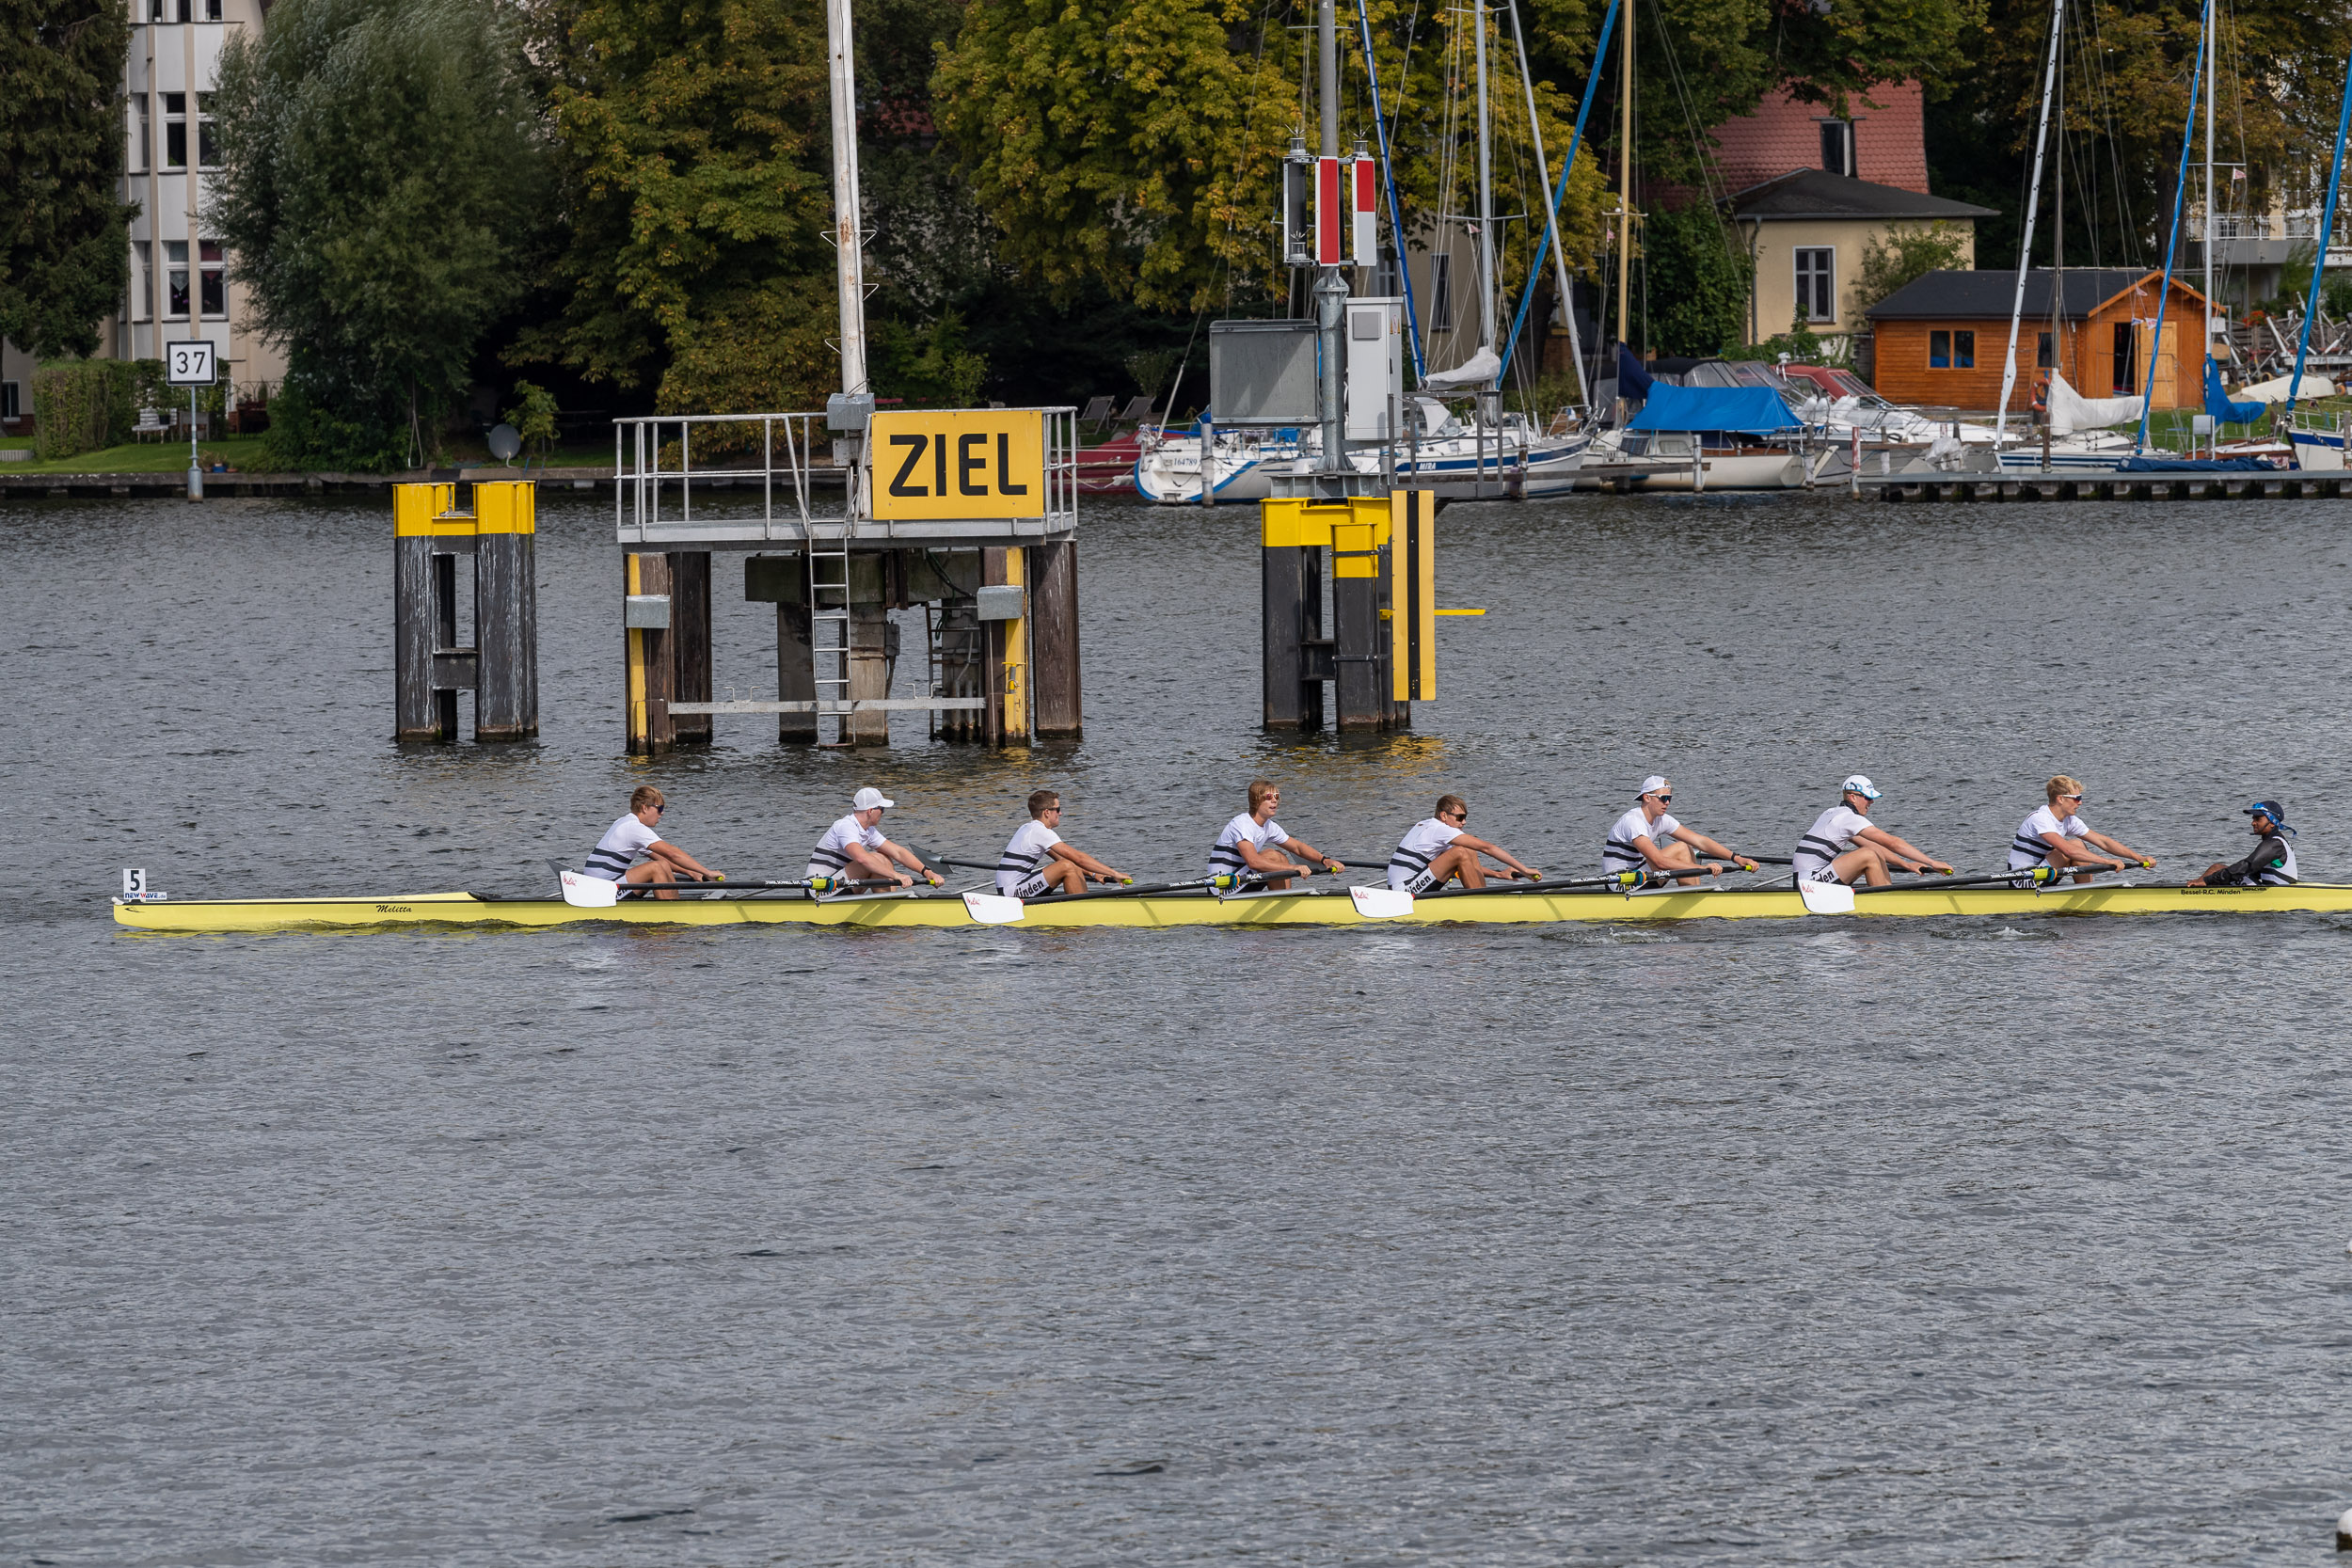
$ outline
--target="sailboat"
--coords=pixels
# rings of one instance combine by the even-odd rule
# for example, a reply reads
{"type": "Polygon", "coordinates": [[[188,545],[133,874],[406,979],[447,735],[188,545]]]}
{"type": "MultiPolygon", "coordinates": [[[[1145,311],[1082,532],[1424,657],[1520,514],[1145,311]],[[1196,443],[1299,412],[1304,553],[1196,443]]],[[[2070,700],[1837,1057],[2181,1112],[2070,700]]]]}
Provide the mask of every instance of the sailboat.
{"type": "MultiPolygon", "coordinates": [[[[1405,427],[1386,443],[1349,447],[1347,465],[1365,478],[1434,488],[1450,499],[1529,499],[1567,493],[1591,438],[1581,429],[1549,427],[1499,405],[1505,356],[1498,352],[1499,295],[1494,254],[1486,0],[1472,0],[1469,8],[1475,43],[1478,175],[1478,343],[1458,366],[1425,373],[1400,411],[1405,427]],[[1454,413],[1445,399],[1470,397],[1468,414],[1454,413]]],[[[1321,467],[1323,434],[1313,426],[1251,430],[1217,430],[1212,414],[1191,427],[1163,429],[1146,439],[1133,470],[1137,495],[1162,504],[1244,502],[1270,499],[1285,479],[1321,467]]],[[[1504,0],[1512,22],[1537,160],[1548,170],[1515,0],[1504,0]]],[[[1358,0],[1375,120],[1382,115],[1365,10],[1358,0]]],[[[1395,200],[1384,124],[1381,161],[1394,217],[1395,200]]],[[[1556,196],[1545,214],[1548,248],[1556,247],[1556,196]]],[[[1418,324],[1410,319],[1409,293],[1406,329],[1414,335],[1413,364],[1422,364],[1418,324]]],[[[1392,238],[1404,261],[1402,228],[1391,221],[1392,238]]]]}

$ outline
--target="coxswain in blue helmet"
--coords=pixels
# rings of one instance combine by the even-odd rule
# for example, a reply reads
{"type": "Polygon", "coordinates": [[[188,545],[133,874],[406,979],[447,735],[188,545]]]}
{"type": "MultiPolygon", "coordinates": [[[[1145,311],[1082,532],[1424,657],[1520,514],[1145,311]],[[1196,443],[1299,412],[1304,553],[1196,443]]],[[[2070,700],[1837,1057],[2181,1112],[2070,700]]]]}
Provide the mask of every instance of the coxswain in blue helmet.
{"type": "Polygon", "coordinates": [[[2298,881],[2298,868],[2290,840],[2296,831],[2286,823],[2283,806],[2272,800],[2255,800],[2243,811],[2258,842],[2250,853],[2233,863],[2216,863],[2187,886],[2228,886],[2289,885],[2298,881]]]}

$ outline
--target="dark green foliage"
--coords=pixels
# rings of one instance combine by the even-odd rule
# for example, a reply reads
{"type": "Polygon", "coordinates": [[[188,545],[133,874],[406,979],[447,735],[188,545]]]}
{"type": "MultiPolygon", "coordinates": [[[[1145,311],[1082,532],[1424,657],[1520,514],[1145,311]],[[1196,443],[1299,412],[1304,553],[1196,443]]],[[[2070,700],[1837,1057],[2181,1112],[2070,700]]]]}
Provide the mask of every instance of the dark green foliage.
{"type": "Polygon", "coordinates": [[[31,390],[38,433],[37,452],[41,460],[68,457],[129,442],[139,407],[153,405],[164,394],[162,362],[81,359],[40,365],[34,373],[31,390]]]}
{"type": "Polygon", "coordinates": [[[85,356],[99,347],[99,325],[124,298],[128,274],[127,221],[133,211],[117,198],[127,146],[121,75],[130,27],[122,0],[8,0],[0,6],[0,334],[40,356],[85,356]]]}
{"type": "Polygon", "coordinates": [[[1745,255],[1736,245],[1709,204],[1694,203],[1680,209],[1655,213],[1644,224],[1642,235],[1649,308],[1645,346],[1668,356],[1714,356],[1742,340],[1747,323],[1749,282],[1745,255]]]}
{"type": "Polygon", "coordinates": [[[519,47],[492,0],[279,0],[260,38],[231,40],[218,85],[223,164],[212,212],[264,334],[286,348],[290,369],[272,408],[266,458],[279,466],[384,468],[420,462],[436,451],[444,416],[464,393],[480,337],[522,293],[540,236],[549,186],[535,115],[521,77],[519,47]]]}

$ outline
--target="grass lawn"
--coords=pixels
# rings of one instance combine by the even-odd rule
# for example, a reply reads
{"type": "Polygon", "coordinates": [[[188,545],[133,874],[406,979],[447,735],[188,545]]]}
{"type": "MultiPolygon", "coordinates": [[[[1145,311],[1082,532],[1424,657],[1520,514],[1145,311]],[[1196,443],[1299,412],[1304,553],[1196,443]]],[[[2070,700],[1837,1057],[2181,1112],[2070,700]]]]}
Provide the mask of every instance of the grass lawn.
{"type": "MultiPolygon", "coordinates": [[[[183,473],[189,462],[188,444],[183,441],[142,442],[88,451],[62,460],[0,463],[0,474],[183,473]]],[[[218,462],[242,471],[262,447],[262,436],[229,436],[198,443],[201,462],[208,474],[218,462]]],[[[479,467],[486,469],[479,477],[492,479],[509,476],[509,469],[490,459],[479,441],[452,440],[441,453],[442,466],[462,465],[469,471],[479,467]]],[[[548,467],[611,467],[612,450],[608,446],[558,450],[548,467]]],[[[30,434],[21,437],[0,437],[0,449],[28,450],[34,445],[30,434]]],[[[519,460],[510,476],[521,477],[519,460]]]]}
{"type": "MultiPolygon", "coordinates": [[[[0,474],[31,473],[146,473],[184,472],[189,461],[189,447],[184,440],[178,442],[142,442],[81,453],[71,458],[0,465],[0,474]]],[[[216,461],[242,468],[244,456],[259,451],[261,436],[245,436],[200,442],[198,449],[207,472],[216,461]]],[[[31,448],[30,436],[22,438],[22,448],[31,448]]],[[[18,445],[17,437],[0,445],[18,445]]]]}

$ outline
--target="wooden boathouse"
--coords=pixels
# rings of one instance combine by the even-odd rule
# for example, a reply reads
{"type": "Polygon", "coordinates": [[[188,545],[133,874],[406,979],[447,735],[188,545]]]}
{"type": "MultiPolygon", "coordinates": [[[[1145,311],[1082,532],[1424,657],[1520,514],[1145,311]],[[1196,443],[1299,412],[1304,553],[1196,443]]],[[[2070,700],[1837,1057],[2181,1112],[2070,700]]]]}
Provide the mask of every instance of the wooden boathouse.
{"type": "MultiPolygon", "coordinates": [[[[2020,412],[2031,404],[2036,385],[2053,365],[2080,394],[2092,399],[2148,393],[2156,410],[2200,404],[2201,357],[2196,347],[2204,308],[2203,296],[2175,276],[2164,313],[2162,344],[2153,342],[2163,276],[2159,270],[2065,269],[2055,341],[2052,327],[2052,275],[2046,268],[2027,274],[2018,331],[2018,378],[2009,406],[2020,412]]],[[[1867,310],[1874,333],[1874,382],[1889,402],[1942,408],[1992,409],[1998,405],[2018,274],[2014,269],[1929,272],[1867,310]]]]}

